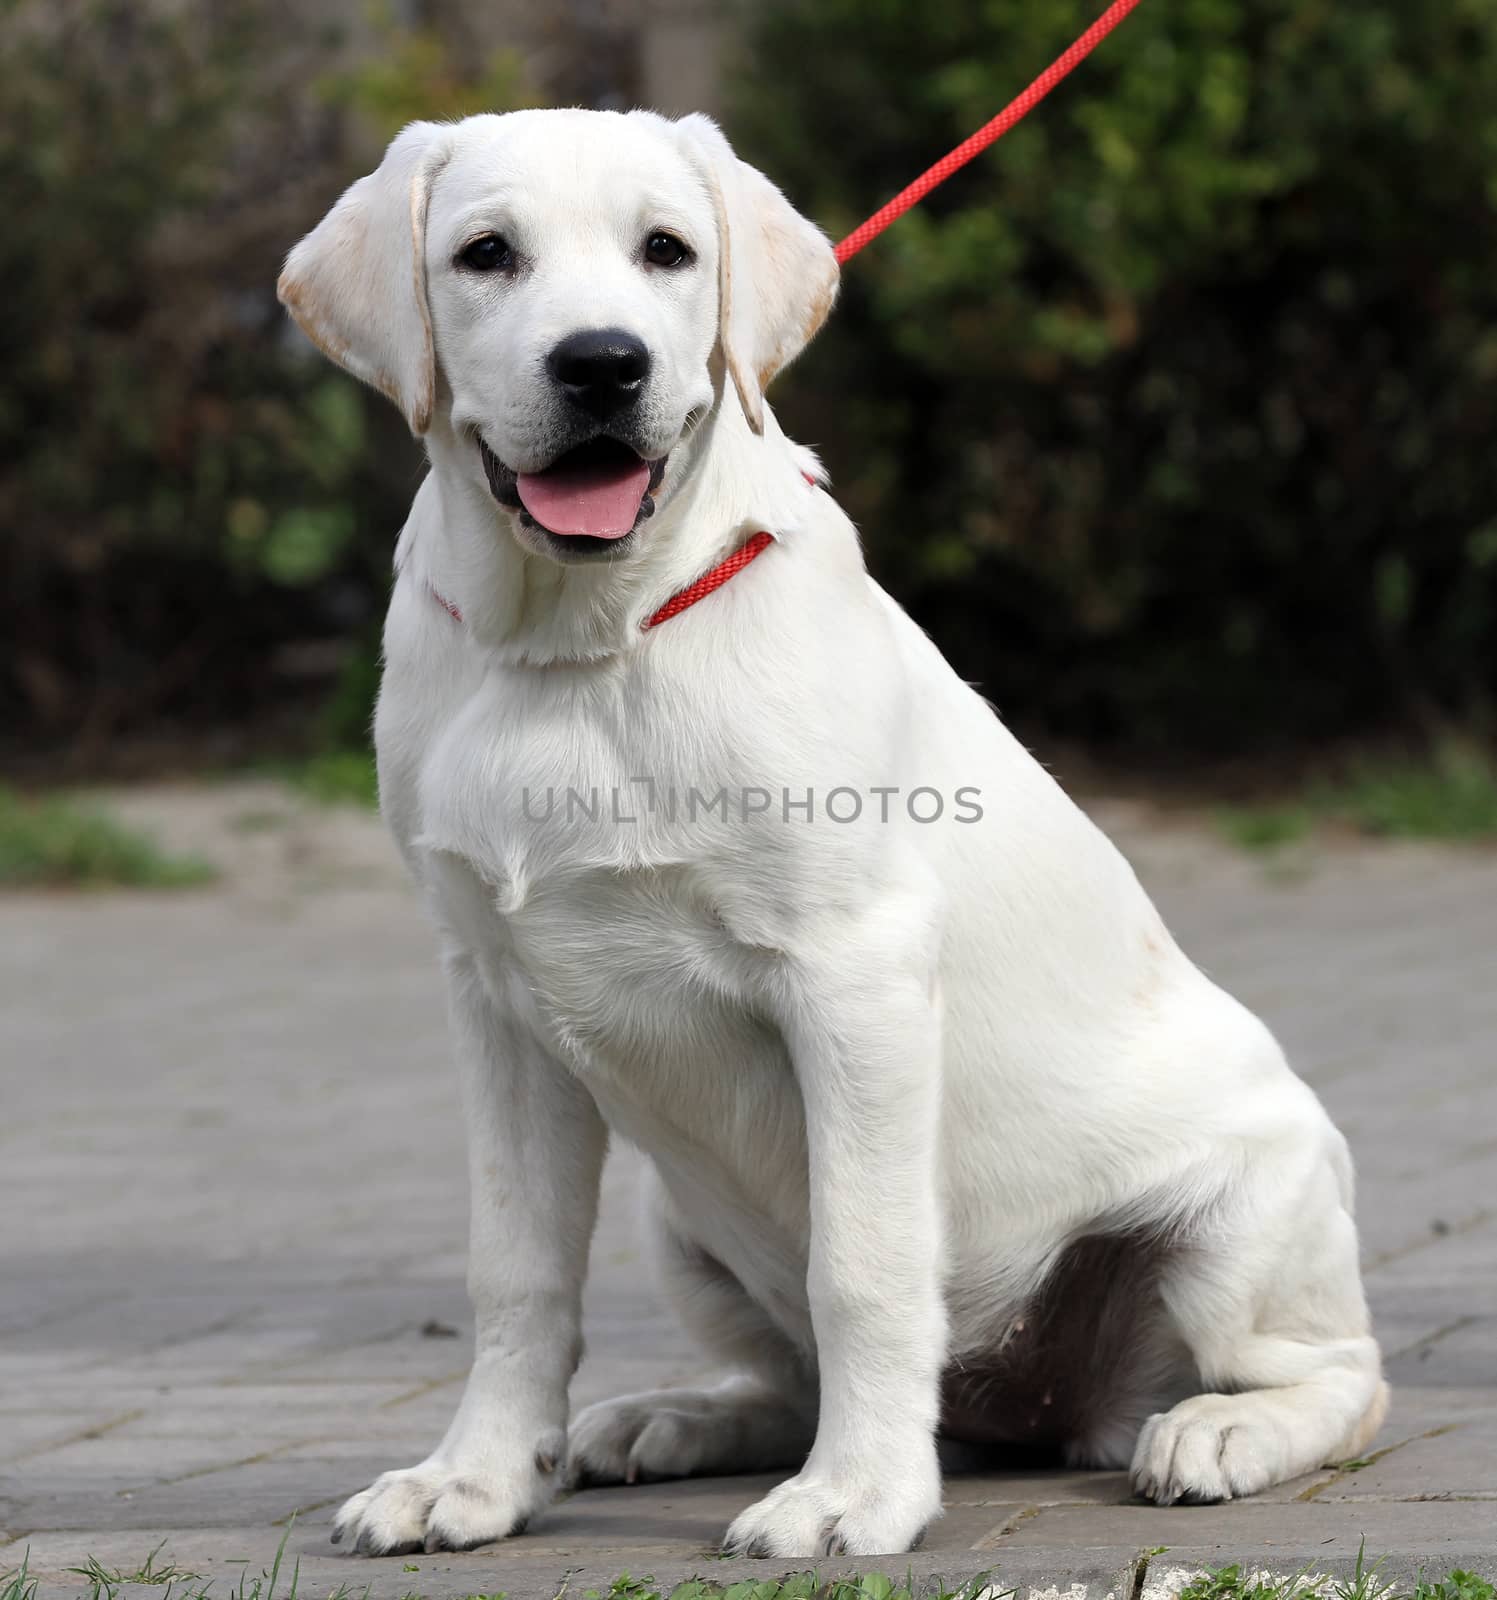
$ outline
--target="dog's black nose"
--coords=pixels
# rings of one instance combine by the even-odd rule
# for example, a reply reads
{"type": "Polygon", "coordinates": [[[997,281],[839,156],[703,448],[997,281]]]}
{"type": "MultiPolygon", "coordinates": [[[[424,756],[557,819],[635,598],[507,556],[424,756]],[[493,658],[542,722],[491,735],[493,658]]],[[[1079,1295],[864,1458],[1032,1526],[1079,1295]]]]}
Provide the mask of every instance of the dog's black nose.
{"type": "Polygon", "coordinates": [[[651,366],[648,348],[636,336],[619,329],[577,331],[556,345],[547,358],[548,369],[573,402],[597,418],[607,418],[638,401],[651,366]]]}

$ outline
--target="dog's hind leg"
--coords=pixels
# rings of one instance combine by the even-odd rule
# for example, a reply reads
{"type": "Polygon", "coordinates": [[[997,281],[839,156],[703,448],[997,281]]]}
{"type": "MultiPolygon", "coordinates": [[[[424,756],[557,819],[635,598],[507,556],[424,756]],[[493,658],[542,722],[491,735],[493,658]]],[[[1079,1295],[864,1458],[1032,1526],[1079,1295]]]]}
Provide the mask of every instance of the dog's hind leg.
{"type": "Polygon", "coordinates": [[[1203,1231],[1175,1253],[1162,1286],[1166,1309],[1190,1350],[1206,1390],[1146,1421],[1131,1465],[1134,1488],[1158,1503],[1219,1501],[1244,1496],[1361,1451],[1380,1427],[1389,1401],[1359,1279],[1356,1231],[1352,1220],[1350,1167],[1340,1135],[1324,1123],[1292,1151],[1266,1153],[1261,1149],[1203,1231]]]}
{"type": "Polygon", "coordinates": [[[642,1392],[596,1403],[577,1415],[569,1436],[569,1479],[575,1484],[605,1484],[798,1467],[810,1449],[816,1418],[815,1380],[788,1337],[755,1302],[732,1272],[688,1237],[675,1222],[652,1174],[649,1207],[663,1287],[673,1306],[706,1353],[723,1366],[723,1376],[710,1384],[642,1392]]]}

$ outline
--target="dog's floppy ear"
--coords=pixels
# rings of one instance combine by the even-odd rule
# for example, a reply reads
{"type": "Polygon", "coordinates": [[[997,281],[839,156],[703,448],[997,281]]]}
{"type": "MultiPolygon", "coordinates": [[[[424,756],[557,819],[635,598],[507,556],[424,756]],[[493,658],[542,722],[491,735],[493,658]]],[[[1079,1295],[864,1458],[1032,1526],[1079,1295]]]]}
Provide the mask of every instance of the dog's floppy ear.
{"type": "Polygon", "coordinates": [[[762,394],[773,377],[797,355],[824,322],[836,297],[840,269],[825,234],[793,208],[782,192],[761,173],[738,158],[712,119],[695,113],[678,122],[714,196],[719,218],[720,341],[725,363],[752,428],[763,432],[762,394]]]}
{"type": "Polygon", "coordinates": [[[425,253],[426,218],[432,182],[448,151],[448,128],[419,121],[406,127],[390,144],[378,169],[350,186],[319,225],[292,249],[278,281],[277,295],[306,335],[331,359],[384,394],[400,408],[416,435],[428,430],[435,401],[436,377],[433,338],[426,288],[425,253]]]}

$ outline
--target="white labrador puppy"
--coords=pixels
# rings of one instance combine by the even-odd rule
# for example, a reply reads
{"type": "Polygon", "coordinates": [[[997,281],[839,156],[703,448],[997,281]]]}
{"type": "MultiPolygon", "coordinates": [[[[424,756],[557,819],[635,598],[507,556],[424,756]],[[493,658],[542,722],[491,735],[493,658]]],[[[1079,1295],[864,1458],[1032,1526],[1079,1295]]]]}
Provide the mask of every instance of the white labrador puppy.
{"type": "Polygon", "coordinates": [[[1043,1443],[1072,1463],[1131,1467],[1137,1491],[1162,1503],[1239,1497],[1363,1448],[1387,1405],[1359,1277],[1347,1146],[1263,1026],[1183,956],[1125,862],[865,572],[855,531],[763,403],[762,390],[826,318],[839,275],[825,238],[703,118],[545,110],[409,127],[288,258],[280,295],[318,346],[400,405],[431,459],[400,542],[377,726],[382,806],[441,933],[470,1148],[476,1358],[456,1419],[432,1455],[348,1500],[334,1532],[370,1554],[471,1546],[519,1532],[563,1483],[794,1468],[727,1530],[728,1549],[781,1557],[904,1552],[941,1508],[936,1438],[1043,1443]],[[724,1369],[720,1382],[593,1405],[566,1430],[585,1266],[610,1130],[649,1156],[658,1263],[679,1315],[724,1369]],[[690,586],[763,530],[764,554],[694,604],[690,586]]]}

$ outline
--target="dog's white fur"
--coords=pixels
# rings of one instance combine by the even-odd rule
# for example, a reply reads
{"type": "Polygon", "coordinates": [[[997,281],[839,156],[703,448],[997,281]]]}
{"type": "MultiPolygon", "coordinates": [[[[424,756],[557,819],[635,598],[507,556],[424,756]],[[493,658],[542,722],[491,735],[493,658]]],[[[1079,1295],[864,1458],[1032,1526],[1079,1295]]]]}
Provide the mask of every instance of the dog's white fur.
{"type": "Polygon", "coordinates": [[[441,933],[470,1148],[476,1359],[457,1417],[433,1455],[350,1499],[336,1528],[368,1553],[469,1546],[513,1533],[546,1504],[567,1469],[568,1386],[580,1353],[580,1294],[609,1130],[650,1157],[659,1263],[680,1315],[725,1368],[721,1382],[593,1405],[571,1425],[571,1474],[599,1480],[798,1466],[728,1530],[729,1548],[784,1557],[903,1552],[940,1511],[939,1386],[1008,1349],[1077,1240],[1140,1240],[1158,1263],[1138,1301],[1115,1309],[1129,1349],[1115,1393],[1063,1446],[1072,1461],[1131,1466],[1138,1490],[1162,1502],[1243,1496],[1363,1447],[1387,1404],[1360,1283],[1347,1146],[1263,1026],[1180,953],[1126,863],[865,572],[854,530],[762,404],[762,388],[826,315],[837,274],[826,240],[704,120],[558,110],[412,126],[289,258],[281,294],[314,341],[401,406],[432,459],[400,542],[377,724],[382,806],[441,933]],[[672,451],[656,514],[617,562],[566,565],[489,494],[474,435],[522,472],[548,465],[562,413],[543,357],[567,333],[606,325],[636,332],[654,356],[641,416],[650,456],[672,451]],[[777,543],[710,600],[650,632],[640,622],[759,527],[777,543]],[[464,272],[454,257],[484,231],[502,232],[524,260],[512,276],[464,272]],[[696,260],[670,273],[646,265],[641,240],[662,227],[686,240],[696,260]],[[831,822],[823,801],[839,787],[866,797],[857,822],[831,822]],[[939,822],[913,821],[906,798],[921,787],[945,799],[939,822]],[[730,814],[685,805],[691,792],[731,795],[730,814]],[[540,796],[604,796],[550,816],[540,796]]]}

